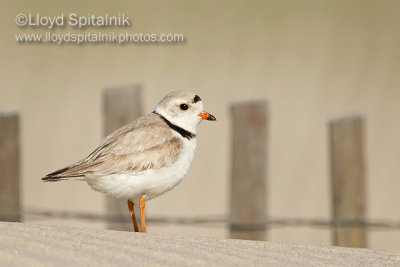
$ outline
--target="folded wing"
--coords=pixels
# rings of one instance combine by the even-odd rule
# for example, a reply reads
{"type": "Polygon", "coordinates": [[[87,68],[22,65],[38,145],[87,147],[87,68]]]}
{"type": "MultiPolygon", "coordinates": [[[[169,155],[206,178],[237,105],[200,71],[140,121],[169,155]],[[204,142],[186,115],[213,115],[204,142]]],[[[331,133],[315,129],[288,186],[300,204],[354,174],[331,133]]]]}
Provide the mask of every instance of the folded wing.
{"type": "Polygon", "coordinates": [[[54,172],[47,175],[41,180],[48,181],[56,181],[73,177],[82,177],[86,175],[106,175],[116,173],[130,173],[134,174],[140,172],[150,169],[158,169],[171,164],[175,161],[178,156],[182,146],[181,140],[173,135],[169,127],[156,115],[151,113],[115,131],[105,138],[97,149],[84,159],[76,163],[54,172]]]}

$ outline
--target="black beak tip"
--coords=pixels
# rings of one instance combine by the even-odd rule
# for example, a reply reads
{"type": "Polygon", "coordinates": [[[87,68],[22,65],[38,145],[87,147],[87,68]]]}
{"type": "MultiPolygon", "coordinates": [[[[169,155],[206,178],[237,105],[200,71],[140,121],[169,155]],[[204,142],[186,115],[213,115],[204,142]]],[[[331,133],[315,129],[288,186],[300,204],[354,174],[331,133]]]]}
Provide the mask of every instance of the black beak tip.
{"type": "Polygon", "coordinates": [[[207,118],[207,120],[212,121],[216,121],[216,120],[215,116],[214,116],[210,114],[207,118]]]}

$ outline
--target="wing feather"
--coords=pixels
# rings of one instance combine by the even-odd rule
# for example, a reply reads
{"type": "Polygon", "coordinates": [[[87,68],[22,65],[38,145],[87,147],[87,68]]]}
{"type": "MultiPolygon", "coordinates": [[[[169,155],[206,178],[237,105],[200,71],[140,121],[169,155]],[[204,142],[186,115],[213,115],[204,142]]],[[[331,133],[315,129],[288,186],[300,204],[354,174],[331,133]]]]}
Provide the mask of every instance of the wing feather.
{"type": "Polygon", "coordinates": [[[158,169],[171,164],[175,161],[179,154],[182,144],[181,140],[173,135],[170,128],[156,115],[151,113],[115,131],[105,138],[104,138],[99,147],[84,159],[76,163],[54,172],[47,175],[43,180],[48,181],[54,181],[68,177],[76,177],[88,175],[104,175],[116,173],[135,173],[151,169],[158,169]]]}

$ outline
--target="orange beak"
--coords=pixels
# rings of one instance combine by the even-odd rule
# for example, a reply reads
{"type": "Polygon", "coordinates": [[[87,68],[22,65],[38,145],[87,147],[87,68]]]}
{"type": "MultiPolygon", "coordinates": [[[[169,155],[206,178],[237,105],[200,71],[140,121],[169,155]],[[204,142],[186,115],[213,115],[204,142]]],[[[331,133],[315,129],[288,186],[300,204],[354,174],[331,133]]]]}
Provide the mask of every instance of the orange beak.
{"type": "Polygon", "coordinates": [[[216,118],[212,115],[209,113],[205,111],[203,111],[197,115],[202,118],[202,120],[216,121],[216,118]]]}

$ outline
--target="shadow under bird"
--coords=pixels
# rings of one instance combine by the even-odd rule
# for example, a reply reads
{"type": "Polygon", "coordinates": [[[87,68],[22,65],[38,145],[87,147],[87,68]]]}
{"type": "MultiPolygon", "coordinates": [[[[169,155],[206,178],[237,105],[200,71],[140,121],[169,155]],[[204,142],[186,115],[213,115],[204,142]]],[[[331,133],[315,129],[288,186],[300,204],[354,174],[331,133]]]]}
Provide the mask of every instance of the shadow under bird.
{"type": "Polygon", "coordinates": [[[197,95],[188,91],[176,91],[168,94],[157,105],[154,111],[118,129],[103,139],[99,147],[92,152],[89,156],[69,166],[46,175],[42,180],[48,182],[67,180],[76,180],[86,181],[92,189],[105,193],[114,197],[127,200],[135,232],[139,232],[138,226],[134,212],[134,203],[139,203],[141,222],[141,231],[146,232],[144,211],[145,207],[145,201],[159,196],[175,187],[186,175],[194,158],[197,131],[201,120],[216,121],[215,117],[204,110],[201,98],[197,95]]]}

